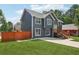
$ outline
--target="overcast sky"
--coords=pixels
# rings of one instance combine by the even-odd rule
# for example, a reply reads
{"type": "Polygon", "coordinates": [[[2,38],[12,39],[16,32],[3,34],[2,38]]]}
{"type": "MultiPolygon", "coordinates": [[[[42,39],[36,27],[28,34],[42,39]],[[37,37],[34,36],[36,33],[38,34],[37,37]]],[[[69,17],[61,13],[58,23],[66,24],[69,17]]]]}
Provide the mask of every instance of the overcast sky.
{"type": "Polygon", "coordinates": [[[0,3],[0,10],[1,8],[3,12],[7,21],[11,21],[14,25],[16,22],[19,22],[22,15],[23,10],[24,8],[34,10],[38,12],[41,12],[45,10],[46,11],[50,10],[51,9],[56,10],[54,9],[58,9],[64,11],[68,10],[72,5],[70,4],[39,4],[35,5],[29,4],[3,4],[1,5],[0,3]]]}

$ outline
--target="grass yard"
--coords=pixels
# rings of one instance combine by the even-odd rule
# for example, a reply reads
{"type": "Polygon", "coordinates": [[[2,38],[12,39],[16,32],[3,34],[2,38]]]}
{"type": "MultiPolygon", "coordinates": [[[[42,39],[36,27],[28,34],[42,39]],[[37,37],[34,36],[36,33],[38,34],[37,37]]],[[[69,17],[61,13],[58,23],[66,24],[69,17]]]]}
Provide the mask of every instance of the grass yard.
{"type": "Polygon", "coordinates": [[[74,36],[70,37],[75,40],[72,41],[78,41],[79,43],[79,37],[74,36]]]}
{"type": "Polygon", "coordinates": [[[58,44],[46,42],[47,41],[37,40],[28,40],[30,41],[18,42],[12,42],[0,43],[0,54],[3,55],[18,55],[16,54],[21,55],[79,55],[79,49],[77,48],[75,48],[71,47],[58,44]]]}

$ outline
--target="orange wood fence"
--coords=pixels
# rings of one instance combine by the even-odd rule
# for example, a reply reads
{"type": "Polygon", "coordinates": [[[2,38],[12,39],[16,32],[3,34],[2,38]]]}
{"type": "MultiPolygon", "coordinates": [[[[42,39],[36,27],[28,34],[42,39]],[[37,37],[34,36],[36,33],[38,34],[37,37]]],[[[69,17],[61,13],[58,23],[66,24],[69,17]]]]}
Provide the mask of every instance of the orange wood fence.
{"type": "Polygon", "coordinates": [[[31,36],[31,32],[3,32],[1,33],[2,39],[1,40],[2,42],[9,41],[21,40],[30,39],[32,35],[31,36]]]}

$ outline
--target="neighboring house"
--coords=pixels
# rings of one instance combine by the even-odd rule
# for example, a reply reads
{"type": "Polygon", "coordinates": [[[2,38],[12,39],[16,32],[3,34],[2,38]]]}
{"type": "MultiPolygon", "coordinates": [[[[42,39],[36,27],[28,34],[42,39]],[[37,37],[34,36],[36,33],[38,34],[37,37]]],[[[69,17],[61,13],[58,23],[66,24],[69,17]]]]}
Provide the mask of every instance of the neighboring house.
{"type": "Polygon", "coordinates": [[[43,37],[54,37],[54,31],[60,30],[61,32],[62,28],[62,24],[63,22],[56,17],[52,10],[51,10],[47,12],[40,13],[32,10],[26,9],[24,9],[23,14],[20,20],[21,22],[21,31],[31,32],[32,34],[31,33],[32,37],[32,38],[43,37]]]}
{"type": "Polygon", "coordinates": [[[62,25],[62,29],[64,33],[65,32],[69,34],[70,35],[78,35],[79,34],[78,31],[78,27],[73,24],[65,24],[67,25],[62,25]]]}
{"type": "Polygon", "coordinates": [[[17,22],[14,26],[14,31],[18,32],[19,31],[20,33],[21,29],[21,22],[17,22]]]}

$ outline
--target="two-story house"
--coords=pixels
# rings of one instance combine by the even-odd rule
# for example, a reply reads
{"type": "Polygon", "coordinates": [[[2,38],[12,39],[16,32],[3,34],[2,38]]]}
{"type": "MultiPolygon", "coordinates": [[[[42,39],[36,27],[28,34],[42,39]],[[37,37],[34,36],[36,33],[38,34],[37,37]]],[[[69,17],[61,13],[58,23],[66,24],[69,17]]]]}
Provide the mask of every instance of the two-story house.
{"type": "Polygon", "coordinates": [[[32,38],[43,37],[54,37],[54,31],[59,30],[57,29],[61,30],[62,28],[62,21],[58,19],[55,15],[52,10],[51,10],[47,12],[40,13],[32,10],[26,9],[24,9],[22,16],[20,22],[21,20],[21,31],[29,32],[33,33],[31,34],[32,36],[32,38]]]}

